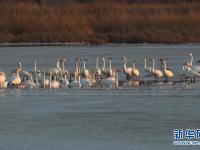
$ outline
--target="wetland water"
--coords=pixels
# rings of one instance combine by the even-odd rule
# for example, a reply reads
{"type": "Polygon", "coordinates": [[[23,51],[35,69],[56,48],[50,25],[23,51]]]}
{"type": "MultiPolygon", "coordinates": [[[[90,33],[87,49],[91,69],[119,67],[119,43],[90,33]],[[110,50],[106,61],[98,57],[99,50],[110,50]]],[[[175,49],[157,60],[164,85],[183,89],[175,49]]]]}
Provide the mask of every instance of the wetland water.
{"type": "MultiPolygon", "coordinates": [[[[0,149],[5,150],[14,150],[18,149],[23,150],[64,150],[68,149],[73,150],[128,150],[139,149],[143,150],[178,149],[199,149],[199,146],[175,146],[172,144],[173,138],[173,129],[200,128],[200,81],[193,83],[186,82],[178,83],[157,83],[147,84],[114,90],[92,90],[80,89],[76,90],[70,89],[59,89],[55,90],[43,89],[0,89],[0,149]]],[[[38,69],[50,68],[54,67],[57,59],[65,56],[68,60],[67,69],[71,71],[75,57],[88,58],[87,64],[88,68],[95,68],[95,57],[113,57],[113,66],[117,68],[121,67],[122,62],[120,56],[126,56],[129,60],[133,58],[137,60],[136,66],[143,70],[143,58],[153,58],[168,57],[168,66],[177,72],[181,66],[188,58],[186,55],[190,49],[193,53],[195,61],[200,59],[200,45],[129,45],[127,46],[114,46],[70,47],[0,47],[0,69],[8,73],[16,66],[16,62],[21,61],[25,70],[31,70],[34,60],[37,59],[38,69]]],[[[125,80],[123,73],[120,73],[120,80],[125,80]]],[[[146,73],[142,72],[143,76],[146,73]]]]}

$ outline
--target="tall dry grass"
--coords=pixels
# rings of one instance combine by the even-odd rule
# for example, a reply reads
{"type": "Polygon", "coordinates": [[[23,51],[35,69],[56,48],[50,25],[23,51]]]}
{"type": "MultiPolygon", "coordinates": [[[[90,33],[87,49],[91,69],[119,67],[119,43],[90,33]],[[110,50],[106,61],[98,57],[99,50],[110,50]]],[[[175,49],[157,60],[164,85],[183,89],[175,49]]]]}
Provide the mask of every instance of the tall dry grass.
{"type": "Polygon", "coordinates": [[[15,4],[9,3],[0,3],[0,43],[11,42],[74,42],[97,43],[123,43],[121,42],[130,43],[141,43],[145,42],[152,43],[173,43],[196,42],[200,42],[200,3],[178,3],[180,4],[172,3],[165,4],[159,3],[119,3],[110,1],[102,3],[103,2],[98,1],[94,3],[67,3],[64,5],[39,5],[35,3],[27,3],[23,2],[15,4]]]}

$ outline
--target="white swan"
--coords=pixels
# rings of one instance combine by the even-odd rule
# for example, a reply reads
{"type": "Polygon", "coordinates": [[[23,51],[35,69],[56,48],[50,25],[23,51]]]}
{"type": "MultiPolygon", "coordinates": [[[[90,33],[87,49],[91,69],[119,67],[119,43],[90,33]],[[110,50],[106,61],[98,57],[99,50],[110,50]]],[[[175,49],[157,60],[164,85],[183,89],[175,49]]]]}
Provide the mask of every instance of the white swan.
{"type": "Polygon", "coordinates": [[[115,75],[115,77],[109,77],[105,79],[102,81],[103,87],[116,88],[118,88],[119,84],[118,83],[118,72],[116,72],[115,75]]]}
{"type": "Polygon", "coordinates": [[[66,70],[65,65],[66,59],[63,59],[62,62],[62,71],[61,69],[62,75],[69,75],[68,71],[66,70]]]}
{"type": "Polygon", "coordinates": [[[61,73],[61,76],[60,85],[65,88],[67,88],[69,85],[69,81],[67,79],[67,75],[66,74],[62,75],[61,73]]]}
{"type": "Polygon", "coordinates": [[[133,76],[132,73],[132,69],[134,68],[130,67],[127,67],[127,61],[125,56],[122,56],[124,57],[120,58],[124,60],[123,69],[124,72],[127,77],[127,79],[133,76]]]}
{"type": "Polygon", "coordinates": [[[92,85],[92,80],[87,78],[82,78],[80,82],[81,83],[81,87],[86,88],[90,88],[92,85]]]}
{"type": "Polygon", "coordinates": [[[49,85],[49,81],[50,80],[46,79],[46,71],[44,70],[43,74],[43,78],[41,82],[41,86],[44,88],[48,87],[49,85]]]}
{"type": "Polygon", "coordinates": [[[174,76],[173,72],[169,69],[168,69],[166,64],[166,60],[163,60],[164,68],[163,72],[165,77],[166,77],[167,81],[169,78],[173,78],[174,76]]]}
{"type": "Polygon", "coordinates": [[[133,76],[134,76],[138,77],[140,73],[139,68],[138,70],[135,66],[135,61],[133,61],[132,70],[131,72],[133,76]]]}
{"type": "Polygon", "coordinates": [[[100,68],[99,69],[98,57],[96,58],[96,62],[95,75],[97,76],[101,76],[102,74],[102,72],[100,68]]]}
{"type": "Polygon", "coordinates": [[[33,80],[31,72],[29,75],[29,79],[22,83],[24,85],[25,85],[26,88],[36,88],[37,86],[37,85],[33,80]]]}
{"type": "Polygon", "coordinates": [[[144,72],[145,70],[148,74],[149,77],[152,71],[152,67],[147,66],[147,61],[148,60],[144,59],[144,72]]]}
{"type": "Polygon", "coordinates": [[[0,85],[4,83],[6,80],[6,74],[4,72],[0,72],[0,85]]]}
{"type": "Polygon", "coordinates": [[[50,74],[54,75],[58,75],[61,71],[60,63],[60,59],[58,59],[56,65],[56,67],[54,68],[49,69],[45,72],[48,74],[52,73],[50,74]]]}
{"type": "Polygon", "coordinates": [[[186,78],[190,78],[191,80],[191,82],[195,82],[195,79],[198,77],[200,77],[200,73],[199,73],[196,71],[192,69],[186,65],[183,65],[183,70],[186,78]]]}
{"type": "Polygon", "coordinates": [[[50,88],[52,88],[56,89],[60,87],[60,84],[57,80],[56,82],[56,77],[53,75],[52,74],[50,71],[50,84],[49,82],[50,86],[49,84],[50,88]],[[53,81],[52,79],[53,77],[53,81]]]}
{"type": "Polygon", "coordinates": [[[74,80],[69,83],[69,87],[73,89],[81,88],[80,75],[78,75],[78,82],[76,77],[75,76],[74,80]]]}
{"type": "Polygon", "coordinates": [[[112,59],[113,58],[109,57],[109,68],[107,73],[107,77],[114,78],[115,78],[115,73],[112,68],[112,59]]]}
{"type": "Polygon", "coordinates": [[[102,59],[103,63],[102,70],[101,68],[102,71],[102,75],[103,73],[106,77],[107,71],[108,73],[108,68],[106,68],[105,64],[106,66],[106,64],[104,56],[102,59]]]}
{"type": "Polygon", "coordinates": [[[92,78],[90,73],[88,69],[86,69],[86,63],[87,59],[84,59],[83,64],[83,70],[81,74],[83,77],[84,78],[91,79],[92,78]]]}
{"type": "Polygon", "coordinates": [[[152,62],[153,60],[153,64],[152,71],[151,72],[154,77],[155,77],[155,81],[159,78],[163,77],[163,75],[162,71],[161,71],[157,69],[155,69],[155,60],[153,58],[152,62]]]}
{"type": "Polygon", "coordinates": [[[193,54],[191,53],[189,53],[190,59],[190,61],[185,63],[186,66],[187,64],[187,67],[191,68],[193,71],[200,72],[200,66],[197,65],[193,65],[193,59],[194,61],[193,54]]]}
{"type": "Polygon", "coordinates": [[[19,73],[17,70],[16,75],[17,76],[14,76],[10,79],[9,84],[11,86],[17,86],[21,84],[21,79],[19,75],[19,73]]]}
{"type": "Polygon", "coordinates": [[[70,75],[70,83],[72,81],[72,77],[74,77],[74,80],[76,77],[77,79],[80,73],[79,66],[78,62],[79,60],[77,57],[75,60],[75,64],[74,69],[70,75]]]}

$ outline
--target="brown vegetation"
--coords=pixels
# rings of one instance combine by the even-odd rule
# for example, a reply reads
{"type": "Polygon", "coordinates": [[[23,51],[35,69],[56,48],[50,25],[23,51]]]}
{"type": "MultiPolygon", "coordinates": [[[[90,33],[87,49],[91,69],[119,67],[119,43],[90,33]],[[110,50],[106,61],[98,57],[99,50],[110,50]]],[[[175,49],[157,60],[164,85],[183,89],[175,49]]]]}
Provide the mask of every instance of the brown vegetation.
{"type": "Polygon", "coordinates": [[[159,3],[133,3],[106,1],[102,4],[102,0],[94,3],[75,3],[67,2],[62,5],[52,5],[42,4],[40,5],[33,2],[21,2],[16,4],[8,3],[0,3],[0,43],[37,42],[74,42],[97,43],[141,43],[145,42],[152,43],[173,43],[196,42],[200,42],[200,3],[169,3],[165,4],[159,3]]]}

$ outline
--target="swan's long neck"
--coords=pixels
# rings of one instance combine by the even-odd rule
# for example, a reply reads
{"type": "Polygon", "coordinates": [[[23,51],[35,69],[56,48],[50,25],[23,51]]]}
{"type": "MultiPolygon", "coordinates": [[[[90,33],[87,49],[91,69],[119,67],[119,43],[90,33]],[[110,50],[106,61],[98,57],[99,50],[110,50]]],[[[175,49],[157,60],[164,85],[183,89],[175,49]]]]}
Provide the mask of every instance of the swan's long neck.
{"type": "Polygon", "coordinates": [[[80,74],[78,77],[78,82],[79,88],[81,86],[80,79],[80,74]]]}
{"type": "Polygon", "coordinates": [[[23,64],[19,63],[19,70],[22,71],[22,65],[23,64]]]}
{"type": "Polygon", "coordinates": [[[98,63],[98,58],[97,56],[96,63],[96,69],[98,69],[99,68],[98,63]]]}
{"type": "Polygon", "coordinates": [[[132,67],[134,70],[135,68],[135,62],[133,62],[132,67]]]}
{"type": "Polygon", "coordinates": [[[62,69],[64,72],[65,68],[65,61],[63,60],[62,69]]]}
{"type": "Polygon", "coordinates": [[[75,69],[77,73],[78,71],[78,63],[76,59],[75,64],[75,69]]]}
{"type": "Polygon", "coordinates": [[[57,63],[56,67],[60,72],[61,69],[60,64],[60,60],[58,60],[57,63]]]}
{"type": "Polygon", "coordinates": [[[38,79],[38,75],[36,73],[36,82],[37,86],[39,83],[38,79]]]}
{"type": "Polygon", "coordinates": [[[105,59],[103,57],[102,61],[103,59],[103,69],[105,69],[105,59]]]}
{"type": "Polygon", "coordinates": [[[85,64],[85,60],[83,63],[83,69],[85,70],[86,69],[85,64]]]}
{"type": "Polygon", "coordinates": [[[36,72],[37,69],[36,64],[37,66],[36,61],[35,59],[34,65],[34,69],[36,72]]]}
{"type": "Polygon", "coordinates": [[[144,61],[144,68],[146,69],[147,66],[146,59],[144,61]]]}
{"type": "Polygon", "coordinates": [[[116,72],[115,83],[115,88],[118,88],[118,72],[116,72]]]}
{"type": "Polygon", "coordinates": [[[124,66],[127,67],[127,61],[125,57],[124,58],[124,66]]]}
{"type": "Polygon", "coordinates": [[[152,70],[156,69],[155,68],[155,60],[153,58],[152,62],[153,60],[153,65],[152,70]]]}
{"type": "Polygon", "coordinates": [[[164,60],[163,64],[164,62],[164,70],[166,70],[167,66],[166,65],[166,61],[164,60]]]}
{"type": "Polygon", "coordinates": [[[45,71],[44,69],[43,80],[43,86],[45,89],[45,82],[46,80],[45,71]]]}
{"type": "Polygon", "coordinates": [[[190,58],[190,64],[192,67],[193,61],[193,55],[191,55],[190,58]]]}
{"type": "Polygon", "coordinates": [[[52,83],[52,73],[50,73],[49,85],[51,86],[49,86],[51,89],[52,83]]]}
{"type": "Polygon", "coordinates": [[[112,60],[110,58],[109,63],[109,71],[113,70],[112,69],[112,60]]]}

